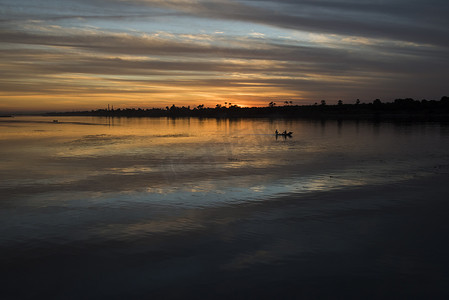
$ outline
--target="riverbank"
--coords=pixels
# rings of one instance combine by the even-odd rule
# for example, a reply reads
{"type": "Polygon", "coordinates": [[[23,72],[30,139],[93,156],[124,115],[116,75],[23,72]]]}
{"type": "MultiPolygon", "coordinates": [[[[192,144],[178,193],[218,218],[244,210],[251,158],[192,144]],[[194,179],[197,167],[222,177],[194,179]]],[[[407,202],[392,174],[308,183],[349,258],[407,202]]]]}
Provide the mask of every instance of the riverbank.
{"type": "Polygon", "coordinates": [[[193,108],[187,107],[178,107],[174,105],[165,109],[158,108],[146,109],[131,109],[127,108],[123,109],[101,109],[89,111],[67,112],[60,112],[46,113],[45,116],[92,116],[115,117],[188,117],[215,118],[287,118],[310,119],[338,119],[371,120],[438,121],[449,121],[449,97],[442,97],[440,101],[433,100],[429,101],[425,100],[419,101],[411,99],[397,99],[393,102],[389,103],[383,103],[379,100],[372,103],[343,104],[333,105],[326,105],[324,101],[321,105],[292,105],[278,106],[272,105],[268,107],[240,107],[235,105],[227,107],[218,105],[214,108],[208,108],[201,105],[193,108]]]}

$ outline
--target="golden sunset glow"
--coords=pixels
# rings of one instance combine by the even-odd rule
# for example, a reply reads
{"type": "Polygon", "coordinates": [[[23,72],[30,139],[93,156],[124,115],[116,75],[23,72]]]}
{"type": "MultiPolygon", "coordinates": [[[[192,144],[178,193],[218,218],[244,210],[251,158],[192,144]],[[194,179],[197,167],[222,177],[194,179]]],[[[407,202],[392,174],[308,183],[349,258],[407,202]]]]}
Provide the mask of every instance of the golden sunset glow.
{"type": "MultiPolygon", "coordinates": [[[[49,1],[42,1],[37,9],[31,1],[5,0],[2,12],[2,25],[0,32],[0,112],[86,110],[101,108],[108,104],[121,107],[161,108],[172,105],[193,107],[202,104],[209,107],[228,102],[243,106],[265,106],[270,102],[291,101],[295,104],[309,104],[325,99],[330,103],[342,99],[347,103],[360,99],[366,101],[406,96],[417,98],[438,97],[446,93],[445,75],[448,65],[447,54],[447,27],[440,26],[440,18],[435,18],[433,23],[418,23],[410,11],[398,14],[399,3],[392,3],[386,6],[370,6],[368,11],[362,3],[353,7],[308,2],[291,4],[287,1],[266,2],[252,1],[97,1],[82,3],[70,0],[63,0],[56,7],[49,1]],[[367,20],[384,13],[385,19],[397,17],[404,23],[377,22],[366,24],[367,20]],[[305,9],[310,13],[306,17],[301,11],[305,9]],[[328,13],[321,13],[329,5],[328,13]]],[[[423,6],[416,2],[416,10],[423,6]]]]}

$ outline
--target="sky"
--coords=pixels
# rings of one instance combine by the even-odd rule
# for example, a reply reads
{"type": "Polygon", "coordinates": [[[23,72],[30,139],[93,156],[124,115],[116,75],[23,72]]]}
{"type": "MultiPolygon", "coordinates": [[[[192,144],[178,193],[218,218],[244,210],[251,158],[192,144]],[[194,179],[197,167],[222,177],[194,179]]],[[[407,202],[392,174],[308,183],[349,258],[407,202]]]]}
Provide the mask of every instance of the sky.
{"type": "Polygon", "coordinates": [[[282,105],[285,100],[298,105],[315,103],[324,99],[329,103],[336,103],[340,98],[345,103],[353,103],[358,99],[366,103],[378,98],[384,101],[407,97],[418,99],[438,99],[449,94],[449,1],[445,0],[246,0],[40,0],[0,0],[0,112],[27,111],[68,111],[104,108],[109,104],[116,108],[137,107],[195,106],[202,104],[211,107],[225,102],[243,106],[265,106],[272,101],[282,105]]]}

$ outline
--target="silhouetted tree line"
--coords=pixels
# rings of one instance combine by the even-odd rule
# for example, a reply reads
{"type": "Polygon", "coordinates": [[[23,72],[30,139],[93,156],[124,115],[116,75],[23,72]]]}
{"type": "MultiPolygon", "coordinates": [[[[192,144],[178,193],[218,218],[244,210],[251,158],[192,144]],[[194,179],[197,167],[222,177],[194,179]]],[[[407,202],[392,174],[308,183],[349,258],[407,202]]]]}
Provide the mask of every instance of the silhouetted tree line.
{"type": "Polygon", "coordinates": [[[449,120],[449,97],[445,96],[438,100],[415,100],[411,98],[397,99],[392,102],[383,102],[379,99],[376,99],[370,103],[361,103],[358,98],[353,104],[346,104],[340,99],[335,106],[326,104],[326,100],[321,100],[320,104],[316,103],[313,105],[293,105],[291,101],[287,101],[281,106],[277,106],[275,102],[270,102],[267,107],[242,107],[230,104],[223,106],[219,104],[212,108],[206,107],[202,104],[192,108],[188,106],[177,107],[176,105],[168,106],[164,109],[160,108],[144,109],[139,108],[113,109],[101,109],[88,111],[70,112],[48,113],[45,115],[54,116],[93,116],[116,117],[200,117],[223,118],[268,117],[309,118],[353,118],[357,119],[372,118],[407,118],[432,119],[436,118],[440,119],[449,120]]]}

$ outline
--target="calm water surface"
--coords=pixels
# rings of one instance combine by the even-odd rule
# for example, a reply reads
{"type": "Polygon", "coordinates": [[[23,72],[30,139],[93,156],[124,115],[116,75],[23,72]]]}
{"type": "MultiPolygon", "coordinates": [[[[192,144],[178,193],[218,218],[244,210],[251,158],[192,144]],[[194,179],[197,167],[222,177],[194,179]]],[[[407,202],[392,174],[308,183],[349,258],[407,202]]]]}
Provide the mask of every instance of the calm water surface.
{"type": "Polygon", "coordinates": [[[347,298],[442,297],[448,295],[449,279],[446,236],[449,232],[447,217],[449,192],[449,126],[438,123],[399,124],[344,121],[257,120],[137,118],[59,117],[57,124],[49,117],[0,118],[0,236],[2,275],[7,298],[152,298],[290,298],[294,299],[347,298]],[[295,132],[291,138],[274,137],[275,129],[295,132]]]}

